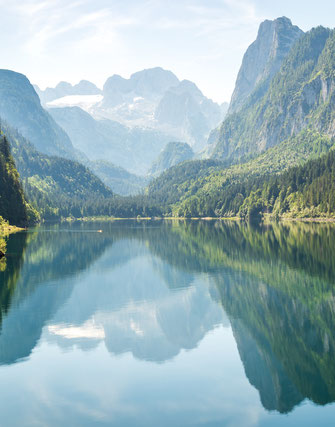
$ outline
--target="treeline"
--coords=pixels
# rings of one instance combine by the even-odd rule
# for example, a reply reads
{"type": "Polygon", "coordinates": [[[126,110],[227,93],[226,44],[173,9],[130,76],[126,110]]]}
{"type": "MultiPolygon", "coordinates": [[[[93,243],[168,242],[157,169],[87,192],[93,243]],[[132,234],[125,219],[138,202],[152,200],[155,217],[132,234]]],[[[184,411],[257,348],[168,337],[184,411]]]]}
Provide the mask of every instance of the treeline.
{"type": "Polygon", "coordinates": [[[125,197],[116,195],[109,197],[96,196],[92,195],[87,201],[77,197],[67,197],[63,195],[52,199],[45,194],[36,190],[36,188],[26,185],[25,190],[28,199],[38,210],[43,220],[58,220],[64,218],[76,218],[91,217],[108,216],[118,218],[153,217],[162,217],[165,213],[164,209],[154,203],[146,196],[142,195],[125,197]]]}

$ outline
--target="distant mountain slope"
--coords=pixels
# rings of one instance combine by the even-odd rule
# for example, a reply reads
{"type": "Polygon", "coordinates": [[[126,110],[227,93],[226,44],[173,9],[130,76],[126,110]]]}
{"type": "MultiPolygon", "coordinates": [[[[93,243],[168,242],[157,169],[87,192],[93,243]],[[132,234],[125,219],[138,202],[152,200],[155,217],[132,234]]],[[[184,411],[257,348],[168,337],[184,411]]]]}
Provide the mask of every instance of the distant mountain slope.
{"type": "Polygon", "coordinates": [[[232,96],[228,114],[234,113],[240,110],[247,98],[260,83],[268,83],[276,73],[295,42],[304,34],[297,26],[293,26],[290,20],[286,16],[273,21],[267,20],[260,25],[257,38],[249,47],[244,55],[241,67],[237,77],[235,88],[232,96]]]}
{"type": "MultiPolygon", "coordinates": [[[[81,142],[77,147],[83,151],[75,150],[66,131],[68,127],[62,122],[60,127],[50,114],[42,108],[38,97],[34,89],[25,76],[11,71],[0,70],[0,115],[10,127],[17,129],[21,135],[31,142],[38,151],[38,157],[42,158],[41,153],[80,161],[92,170],[101,175],[106,185],[114,185],[113,190],[126,195],[139,192],[146,181],[110,164],[95,163],[94,161],[99,159],[109,160],[113,157],[113,147],[109,147],[113,141],[122,147],[122,142],[126,146],[126,140],[129,130],[119,125],[124,134],[110,131],[112,142],[105,135],[108,131],[102,133],[97,129],[99,126],[90,115],[79,109],[83,116],[82,121],[78,124],[70,110],[65,110],[64,118],[69,123],[78,127],[70,127],[71,135],[75,142],[81,142]],[[93,162],[89,161],[85,154],[89,155],[93,162]],[[110,148],[112,152],[108,158],[110,148]],[[105,152],[100,150],[106,148],[105,152]],[[100,157],[95,156],[100,153],[100,157]]],[[[55,90],[56,94],[67,93],[92,94],[98,91],[90,82],[82,81],[77,85],[73,86],[64,82],[58,85],[55,90]]],[[[71,176],[70,169],[66,170],[65,162],[53,159],[51,175],[55,175],[57,164],[66,176],[71,176]]],[[[36,173],[42,180],[46,178],[46,170],[39,169],[36,173]]],[[[162,147],[157,140],[157,150],[151,150],[154,159],[162,147]]],[[[123,157],[127,162],[129,148],[123,149],[123,157]]],[[[73,187],[68,191],[78,195],[81,192],[73,187]]],[[[136,144],[138,140],[138,134],[134,133],[132,143],[136,144]]],[[[148,140],[154,141],[157,133],[153,135],[148,133],[148,140]]],[[[92,172],[89,182],[96,178],[92,172]]],[[[57,193],[60,189],[55,190],[58,184],[51,190],[57,193]]],[[[74,174],[79,171],[74,166],[73,170],[74,174]]],[[[149,154],[148,167],[151,163],[151,159],[149,154]]],[[[168,141],[164,139],[164,144],[168,141]]]]}
{"type": "Polygon", "coordinates": [[[124,196],[135,195],[139,193],[144,189],[148,182],[148,178],[142,176],[138,176],[129,172],[124,169],[113,164],[105,160],[88,161],[87,165],[104,183],[106,185],[111,188],[113,192],[119,195],[124,196]]]}
{"type": "Polygon", "coordinates": [[[205,144],[210,130],[222,120],[224,114],[219,105],[204,96],[194,83],[187,80],[179,81],[177,77],[169,71],[158,67],[134,73],[128,80],[118,76],[113,76],[109,78],[104,86],[103,93],[104,97],[101,103],[95,104],[91,111],[94,116],[108,118],[119,122],[131,127],[138,126],[155,129],[172,135],[175,140],[183,140],[199,151],[205,144]]]}
{"type": "Polygon", "coordinates": [[[192,149],[188,144],[181,142],[169,142],[165,147],[151,167],[150,174],[157,176],[167,169],[187,160],[191,160],[194,156],[194,153],[192,149]]]}
{"type": "Polygon", "coordinates": [[[41,106],[39,98],[30,82],[24,75],[8,70],[0,70],[0,117],[6,121],[11,126],[15,128],[37,148],[41,152],[51,155],[57,155],[69,158],[76,158],[75,151],[69,138],[63,130],[41,106]]]}
{"type": "Polygon", "coordinates": [[[157,106],[155,112],[155,118],[161,127],[192,145],[193,149],[197,151],[203,149],[209,133],[224,117],[224,110],[222,111],[219,105],[204,96],[194,83],[183,79],[178,85],[167,90],[157,106]]]}
{"type": "Polygon", "coordinates": [[[220,106],[222,118],[223,120],[226,116],[229,108],[229,103],[227,102],[223,102],[220,106]]]}
{"type": "Polygon", "coordinates": [[[131,129],[117,122],[108,119],[96,120],[89,114],[78,107],[69,107],[65,108],[53,108],[49,110],[51,115],[60,126],[65,130],[72,140],[74,147],[82,152],[92,161],[103,160],[128,170],[131,174],[145,175],[148,171],[152,163],[158,156],[160,152],[172,138],[172,136],[161,132],[150,129],[144,129],[135,127],[131,129]]]}

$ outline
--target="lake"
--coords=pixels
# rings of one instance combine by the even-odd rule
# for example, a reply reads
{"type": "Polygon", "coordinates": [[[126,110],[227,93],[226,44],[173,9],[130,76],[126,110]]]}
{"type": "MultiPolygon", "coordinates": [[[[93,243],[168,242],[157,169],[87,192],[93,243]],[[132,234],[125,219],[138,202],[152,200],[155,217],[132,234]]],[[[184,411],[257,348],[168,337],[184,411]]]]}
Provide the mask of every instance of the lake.
{"type": "Polygon", "coordinates": [[[8,252],[0,264],[0,400],[1,426],[222,426],[333,426],[335,417],[335,233],[333,225],[292,223],[256,226],[216,221],[117,221],[50,225],[11,235],[2,242],[8,252]]]}

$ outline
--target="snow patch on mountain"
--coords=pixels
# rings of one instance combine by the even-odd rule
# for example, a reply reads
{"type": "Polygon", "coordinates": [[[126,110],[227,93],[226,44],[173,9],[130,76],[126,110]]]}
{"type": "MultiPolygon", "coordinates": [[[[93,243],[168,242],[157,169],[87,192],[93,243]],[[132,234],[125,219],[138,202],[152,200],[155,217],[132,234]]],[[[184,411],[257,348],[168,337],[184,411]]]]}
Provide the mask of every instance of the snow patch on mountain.
{"type": "Polygon", "coordinates": [[[81,108],[85,111],[90,112],[91,109],[103,99],[103,95],[69,95],[54,100],[45,104],[49,108],[53,108],[72,107],[77,106],[81,108]]]}

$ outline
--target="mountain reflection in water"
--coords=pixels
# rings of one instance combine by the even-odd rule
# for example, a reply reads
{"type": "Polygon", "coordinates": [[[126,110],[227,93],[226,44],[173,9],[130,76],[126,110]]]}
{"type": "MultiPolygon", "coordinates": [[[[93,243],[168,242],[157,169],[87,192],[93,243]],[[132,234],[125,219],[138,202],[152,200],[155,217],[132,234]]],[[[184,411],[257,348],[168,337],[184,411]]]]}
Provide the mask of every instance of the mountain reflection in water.
{"type": "Polygon", "coordinates": [[[321,406],[335,401],[335,317],[335,227],[330,225],[291,224],[255,227],[239,223],[182,221],[125,222],[76,224],[45,227],[26,233],[11,235],[6,242],[7,248],[6,265],[0,270],[1,323],[0,346],[0,365],[7,365],[29,359],[41,339],[66,351],[76,348],[86,351],[96,349],[102,342],[111,355],[132,354],[135,359],[162,364],[178,356],[181,352],[197,348],[207,334],[219,327],[231,327],[248,382],[258,390],[264,409],[287,413],[306,398],[321,406]]]}

